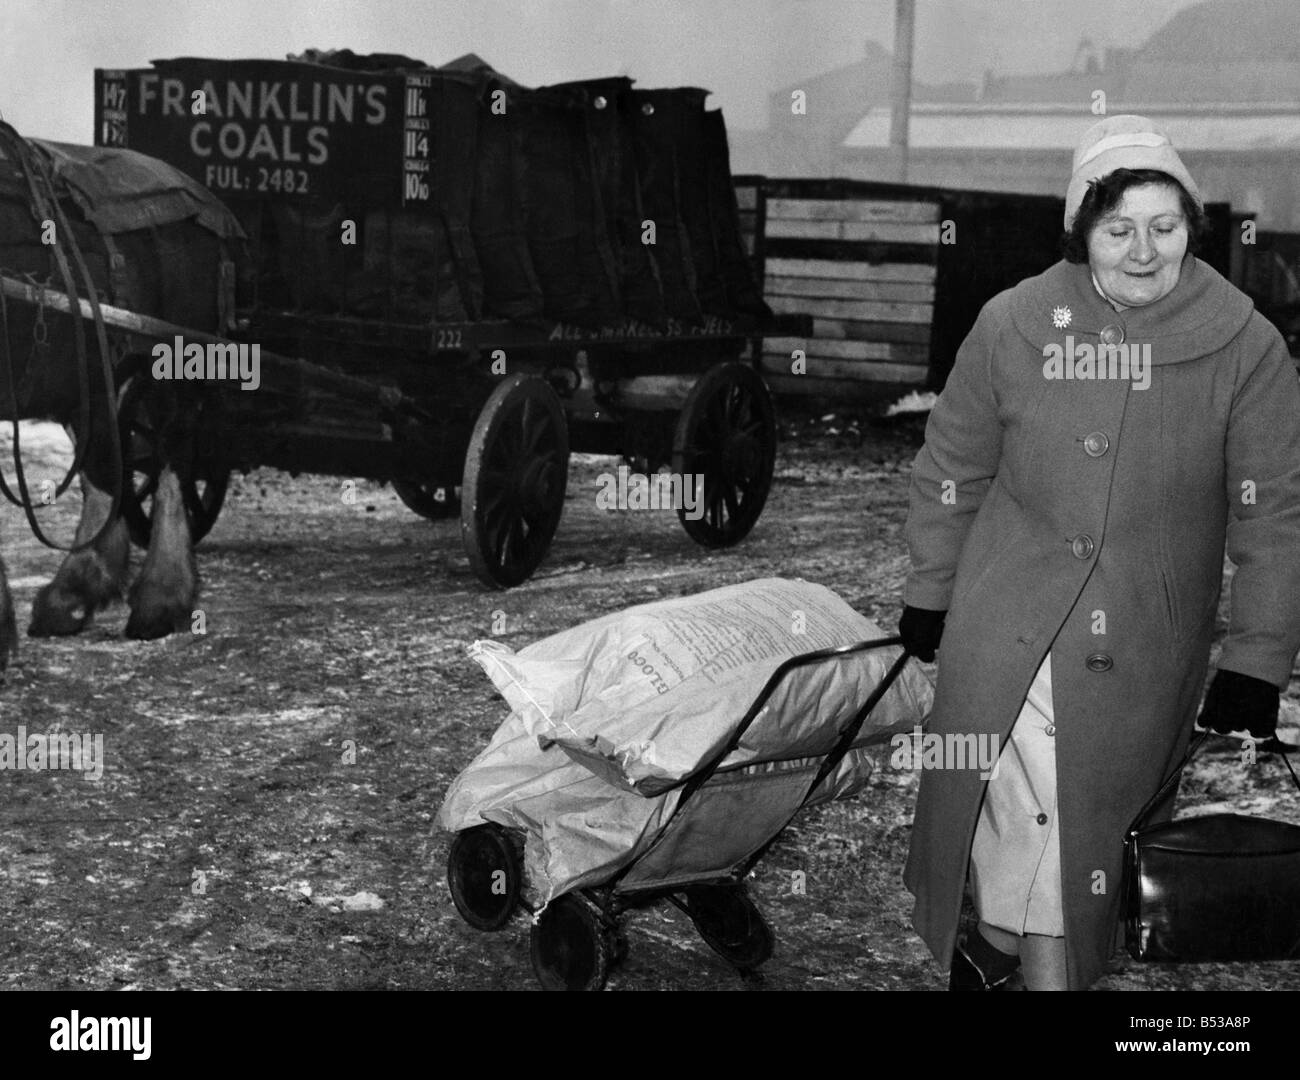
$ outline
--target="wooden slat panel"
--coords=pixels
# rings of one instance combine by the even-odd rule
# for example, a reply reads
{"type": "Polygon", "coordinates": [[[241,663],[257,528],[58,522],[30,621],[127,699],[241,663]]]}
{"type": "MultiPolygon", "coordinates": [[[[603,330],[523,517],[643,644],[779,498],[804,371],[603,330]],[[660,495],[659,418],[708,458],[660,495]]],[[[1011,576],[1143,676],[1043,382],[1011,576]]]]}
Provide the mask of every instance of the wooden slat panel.
{"type": "MultiPolygon", "coordinates": [[[[824,388],[829,380],[892,382],[923,385],[928,377],[928,367],[921,365],[905,365],[867,361],[809,360],[806,374],[796,376],[790,373],[788,363],[772,362],[765,355],[759,367],[774,390],[781,392],[782,386],[793,386],[802,380],[810,384],[820,384],[824,388]]],[[[806,387],[802,392],[811,393],[818,392],[806,387]]]]}
{"type": "Polygon", "coordinates": [[[857,241],[930,245],[939,243],[939,228],[937,224],[908,224],[796,219],[775,219],[768,217],[767,234],[770,238],[786,238],[857,241]]]}
{"type": "Polygon", "coordinates": [[[906,201],[774,198],[768,201],[768,217],[775,219],[792,219],[931,224],[939,222],[939,204],[931,202],[906,201]]]}
{"type": "Polygon", "coordinates": [[[849,399],[870,393],[871,386],[924,386],[929,378],[930,328],[934,313],[941,204],[907,191],[869,191],[791,188],[772,199],[770,181],[763,188],[736,188],[746,250],[765,249],[765,298],[775,313],[812,315],[812,337],[774,337],[765,339],[759,365],[775,393],[849,399]],[[807,374],[791,375],[791,352],[802,349],[807,374]]]}
{"type": "Polygon", "coordinates": [[[850,299],[898,301],[913,303],[933,303],[936,288],[931,284],[905,282],[769,276],[765,289],[770,295],[799,296],[850,299]]]}
{"type": "Polygon", "coordinates": [[[813,337],[817,338],[896,342],[923,344],[930,344],[930,325],[821,318],[813,318],[813,337]]]}
{"type": "Polygon", "coordinates": [[[941,201],[946,191],[909,185],[900,185],[887,182],[833,178],[818,179],[808,178],[781,178],[765,177],[764,186],[768,198],[869,200],[878,201],[900,200],[941,201]]]}
{"type": "Polygon", "coordinates": [[[935,244],[939,242],[940,226],[936,224],[904,224],[865,222],[845,222],[842,226],[842,236],[844,240],[908,243],[935,244]]]}
{"type": "Polygon", "coordinates": [[[917,263],[877,263],[820,259],[771,258],[767,260],[768,275],[774,276],[850,279],[860,281],[893,281],[897,282],[934,283],[936,276],[936,266],[917,263]]]}
{"type": "Polygon", "coordinates": [[[767,237],[772,238],[806,238],[832,240],[843,239],[841,231],[842,223],[835,221],[775,220],[769,217],[767,224],[767,237]]]}
{"type": "Polygon", "coordinates": [[[906,364],[929,365],[929,345],[842,339],[792,338],[774,337],[764,339],[764,353],[769,356],[784,357],[790,362],[794,350],[802,350],[806,356],[827,359],[888,361],[906,364]]]}
{"type": "Polygon", "coordinates": [[[920,303],[915,304],[879,301],[863,301],[816,297],[796,297],[767,295],[766,299],[773,311],[780,313],[792,313],[805,312],[810,314],[849,319],[922,324],[929,326],[933,316],[933,305],[920,303]]]}
{"type": "Polygon", "coordinates": [[[826,260],[838,262],[937,264],[938,244],[913,244],[809,238],[805,237],[775,237],[768,231],[765,246],[770,258],[826,260]]]}

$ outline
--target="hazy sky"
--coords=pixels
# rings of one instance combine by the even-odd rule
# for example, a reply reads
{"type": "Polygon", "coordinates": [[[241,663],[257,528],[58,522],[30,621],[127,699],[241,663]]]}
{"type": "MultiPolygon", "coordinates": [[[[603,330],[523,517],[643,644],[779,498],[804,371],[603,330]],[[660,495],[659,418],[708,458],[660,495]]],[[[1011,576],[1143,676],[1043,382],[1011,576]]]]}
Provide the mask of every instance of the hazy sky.
{"type": "MultiPolygon", "coordinates": [[[[531,85],[626,73],[643,86],[697,85],[713,90],[732,128],[765,127],[767,92],[856,60],[869,37],[892,49],[894,0],[0,0],[0,114],[26,135],[88,143],[92,133],[92,80],[95,67],[144,67],[153,59],[186,56],[277,59],[309,47],[399,52],[438,64],[471,50],[519,82],[531,85]]],[[[1061,70],[1069,65],[1082,33],[1099,45],[1137,45],[1188,0],[917,0],[916,77],[927,80],[979,79],[986,67],[1004,73],[1061,70]]]]}

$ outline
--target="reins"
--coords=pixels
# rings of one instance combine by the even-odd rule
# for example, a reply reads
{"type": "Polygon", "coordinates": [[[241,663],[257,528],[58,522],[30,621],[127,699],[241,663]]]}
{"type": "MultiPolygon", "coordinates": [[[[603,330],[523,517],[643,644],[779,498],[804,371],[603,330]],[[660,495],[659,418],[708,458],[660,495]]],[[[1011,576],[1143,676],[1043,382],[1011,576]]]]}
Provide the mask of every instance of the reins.
{"type": "MultiPolygon", "coordinates": [[[[12,127],[0,120],[0,146],[22,170],[29,192],[31,209],[37,220],[54,223],[60,242],[51,245],[53,257],[72,305],[80,304],[75,279],[61,244],[66,242],[82,280],[95,327],[103,384],[112,476],[111,504],[107,517],[95,534],[83,543],[65,546],[49,539],[41,529],[28,488],[20,444],[21,405],[16,390],[7,301],[0,292],[0,339],[7,386],[12,402],[11,424],[17,496],[0,472],[0,492],[15,505],[22,507],[33,534],[47,547],[68,552],[82,551],[98,542],[117,521],[125,484],[110,349],[98,296],[89,268],[58,199],[49,168],[12,127]]],[[[78,405],[77,428],[81,436],[75,445],[73,461],[55,491],[55,498],[64,493],[83,467],[91,439],[91,402],[90,361],[82,319],[73,313],[73,333],[78,372],[78,405]]],[[[43,305],[38,308],[27,374],[36,358],[37,348],[47,340],[43,305]]]]}

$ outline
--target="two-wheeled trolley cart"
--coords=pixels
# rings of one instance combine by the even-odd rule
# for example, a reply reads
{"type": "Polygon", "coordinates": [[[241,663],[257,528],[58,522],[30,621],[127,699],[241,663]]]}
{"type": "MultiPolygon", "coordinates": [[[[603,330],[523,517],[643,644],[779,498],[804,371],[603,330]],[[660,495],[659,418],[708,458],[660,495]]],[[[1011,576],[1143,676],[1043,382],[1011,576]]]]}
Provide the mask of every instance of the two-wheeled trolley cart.
{"type": "MultiPolygon", "coordinates": [[[[627,955],[623,924],[627,912],[667,900],[690,917],[705,942],[744,976],[752,973],[771,956],[774,934],[747,892],[745,881],[753,868],[851,750],[864,722],[905,668],[910,655],[902,650],[864,703],[840,730],[826,722],[814,744],[801,744],[798,765],[816,770],[803,790],[780,782],[781,773],[763,766],[792,756],[778,750],[738,766],[725,764],[755,722],[781,727],[768,702],[792,671],[812,665],[852,662],[854,654],[901,645],[897,636],[796,655],[779,665],[720,750],[683,782],[675,809],[649,845],[604,882],[555,897],[536,914],[530,930],[532,966],[543,988],[557,990],[601,990],[611,969],[627,955]]],[[[520,911],[534,911],[524,899],[523,832],[487,822],[457,833],[449,852],[447,878],[454,904],[465,921],[480,931],[500,931],[520,911]]]]}

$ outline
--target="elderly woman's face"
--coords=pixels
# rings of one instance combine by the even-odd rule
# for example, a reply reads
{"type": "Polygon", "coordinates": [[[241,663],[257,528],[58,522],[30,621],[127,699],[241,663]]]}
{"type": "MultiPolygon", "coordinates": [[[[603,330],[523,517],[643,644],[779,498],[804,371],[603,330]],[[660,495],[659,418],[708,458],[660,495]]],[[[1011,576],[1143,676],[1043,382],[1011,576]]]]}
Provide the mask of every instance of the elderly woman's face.
{"type": "Polygon", "coordinates": [[[1172,291],[1178,282],[1181,266],[1188,244],[1188,232],[1177,189],[1163,183],[1129,187],[1116,208],[1097,222],[1088,237],[1089,263],[1101,288],[1111,299],[1126,307],[1144,306],[1159,300],[1172,291]]]}

